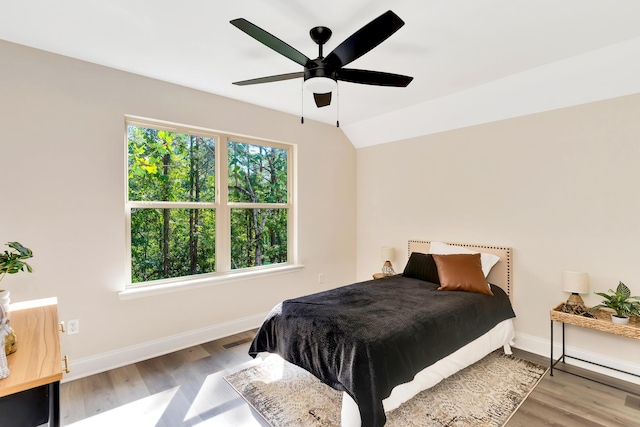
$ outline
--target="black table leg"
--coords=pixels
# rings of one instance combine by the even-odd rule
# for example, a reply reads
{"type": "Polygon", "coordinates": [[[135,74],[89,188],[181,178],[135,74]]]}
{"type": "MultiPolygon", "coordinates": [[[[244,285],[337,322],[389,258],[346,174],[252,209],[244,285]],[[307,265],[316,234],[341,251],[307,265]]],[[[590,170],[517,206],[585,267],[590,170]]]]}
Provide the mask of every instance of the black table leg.
{"type": "Polygon", "coordinates": [[[553,376],[554,361],[553,354],[554,339],[553,334],[554,336],[553,325],[553,320],[551,320],[550,343],[550,348],[550,376],[553,376]]]}
{"type": "Polygon", "coordinates": [[[55,381],[49,385],[50,389],[51,398],[50,419],[49,425],[52,427],[60,427],[60,381],[55,381]]]}
{"type": "Polygon", "coordinates": [[[565,323],[562,323],[562,362],[565,363],[565,353],[566,355],[565,346],[565,323]]]}

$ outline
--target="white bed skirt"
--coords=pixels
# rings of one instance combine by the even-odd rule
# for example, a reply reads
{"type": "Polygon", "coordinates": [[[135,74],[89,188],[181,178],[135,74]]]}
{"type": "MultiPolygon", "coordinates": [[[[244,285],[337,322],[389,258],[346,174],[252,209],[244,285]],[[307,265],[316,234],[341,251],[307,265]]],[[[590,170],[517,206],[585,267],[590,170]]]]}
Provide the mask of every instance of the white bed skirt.
{"type": "MultiPolygon", "coordinates": [[[[493,351],[502,346],[506,354],[511,354],[511,347],[515,334],[513,319],[507,319],[497,325],[485,334],[446,357],[419,372],[412,381],[396,386],[392,391],[389,397],[383,400],[384,411],[388,412],[397,408],[420,392],[433,386],[462,369],[478,361],[493,351]]],[[[344,391],[343,396],[341,419],[342,427],[361,427],[361,421],[357,403],[344,391]]]]}

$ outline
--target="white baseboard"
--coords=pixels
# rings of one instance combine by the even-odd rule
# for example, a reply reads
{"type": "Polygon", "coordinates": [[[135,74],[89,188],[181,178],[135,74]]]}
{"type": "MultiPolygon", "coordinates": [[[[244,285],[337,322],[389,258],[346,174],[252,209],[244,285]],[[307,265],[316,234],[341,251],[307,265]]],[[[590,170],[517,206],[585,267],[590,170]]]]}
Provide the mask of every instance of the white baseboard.
{"type": "MultiPolygon", "coordinates": [[[[574,347],[566,346],[566,353],[572,356],[576,357],[616,369],[640,375],[640,369],[637,364],[632,364],[628,362],[579,349],[574,347]]],[[[514,347],[526,351],[550,358],[550,341],[524,334],[516,333],[515,343],[514,347]]],[[[572,359],[573,358],[565,358],[566,363],[606,375],[632,383],[640,385],[640,378],[610,369],[572,359]]],[[[555,344],[553,352],[556,360],[562,355],[562,348],[561,344],[555,344]]]]}
{"type": "Polygon", "coordinates": [[[207,327],[160,339],[139,344],[114,351],[76,360],[70,360],[70,373],[64,375],[62,382],[67,382],[141,361],[207,342],[215,340],[252,329],[260,326],[268,314],[266,313],[255,315],[207,327]]]}

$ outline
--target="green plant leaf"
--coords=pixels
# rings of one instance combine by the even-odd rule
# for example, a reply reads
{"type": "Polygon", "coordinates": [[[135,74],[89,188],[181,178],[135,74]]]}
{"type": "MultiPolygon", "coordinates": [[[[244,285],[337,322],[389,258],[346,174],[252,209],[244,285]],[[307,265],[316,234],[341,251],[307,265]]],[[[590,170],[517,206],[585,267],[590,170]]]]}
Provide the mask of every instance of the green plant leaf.
{"type": "Polygon", "coordinates": [[[21,260],[32,258],[33,256],[32,251],[18,242],[10,242],[5,244],[10,247],[13,251],[4,251],[4,254],[0,255],[0,281],[8,274],[14,274],[25,270],[29,272],[33,271],[30,265],[21,260]]]}
{"type": "Polygon", "coordinates": [[[598,310],[603,308],[607,308],[608,307],[602,304],[600,304],[593,307],[588,310],[589,313],[592,313],[598,310]]]}
{"type": "Polygon", "coordinates": [[[629,289],[624,283],[620,281],[616,291],[617,295],[618,294],[624,299],[625,299],[629,298],[631,294],[629,289]]]}
{"type": "Polygon", "coordinates": [[[609,300],[613,297],[605,293],[595,292],[595,294],[607,299],[608,300],[609,300]]]}
{"type": "Polygon", "coordinates": [[[10,242],[6,245],[18,251],[21,256],[21,257],[30,258],[32,257],[32,251],[28,248],[25,247],[18,242],[10,242]]]}

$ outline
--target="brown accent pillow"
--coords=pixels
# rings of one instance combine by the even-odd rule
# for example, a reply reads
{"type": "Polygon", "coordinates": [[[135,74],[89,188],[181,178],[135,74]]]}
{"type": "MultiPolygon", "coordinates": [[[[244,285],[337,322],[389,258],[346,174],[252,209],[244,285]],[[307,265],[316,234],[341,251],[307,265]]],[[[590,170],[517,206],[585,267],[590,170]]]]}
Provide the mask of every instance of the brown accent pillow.
{"type": "Polygon", "coordinates": [[[440,283],[438,290],[459,291],[475,292],[494,296],[485,278],[482,268],[480,254],[462,254],[440,255],[432,254],[437,267],[440,283]]]}

